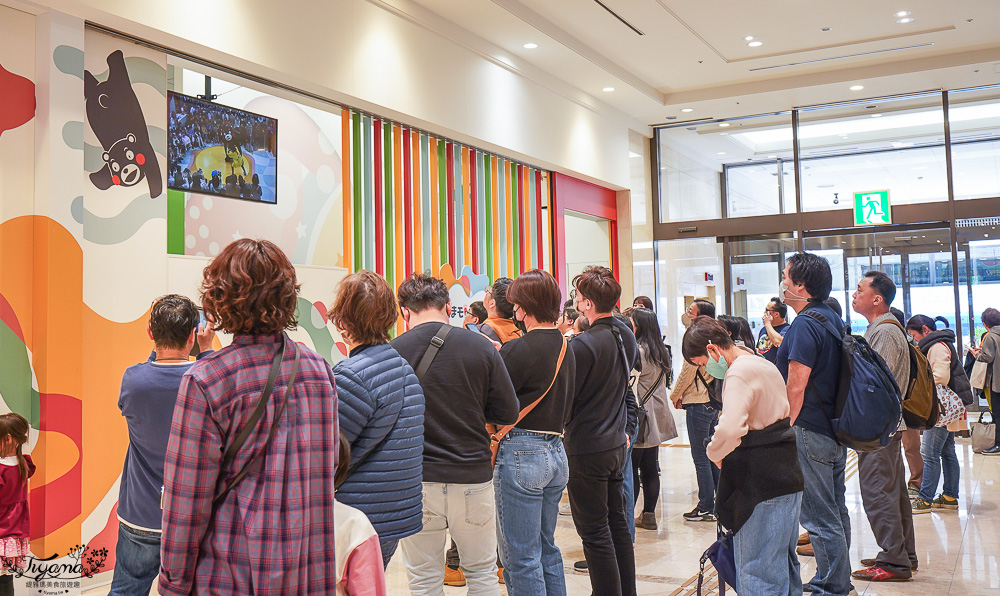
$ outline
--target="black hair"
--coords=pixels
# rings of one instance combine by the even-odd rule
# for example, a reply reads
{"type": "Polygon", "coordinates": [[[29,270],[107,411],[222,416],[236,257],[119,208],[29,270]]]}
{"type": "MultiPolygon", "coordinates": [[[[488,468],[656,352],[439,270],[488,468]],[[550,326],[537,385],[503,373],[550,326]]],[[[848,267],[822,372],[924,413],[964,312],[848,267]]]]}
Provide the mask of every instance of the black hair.
{"type": "Polygon", "coordinates": [[[468,310],[477,320],[477,324],[481,324],[488,318],[488,314],[482,301],[476,301],[471,303],[468,310]]]}
{"type": "Polygon", "coordinates": [[[513,305],[507,299],[506,295],[508,286],[512,283],[512,279],[508,277],[502,277],[497,279],[491,287],[491,296],[495,302],[495,307],[500,318],[509,319],[513,319],[513,305]]]}
{"type": "Polygon", "coordinates": [[[780,297],[775,296],[770,299],[769,304],[774,304],[773,310],[783,319],[787,318],[787,306],[780,297]]]}
{"type": "Polygon", "coordinates": [[[832,296],[823,301],[823,303],[836,313],[839,318],[843,318],[843,311],[841,306],[838,300],[832,296]]]}
{"type": "Polygon", "coordinates": [[[591,326],[589,320],[581,314],[574,322],[574,327],[578,327],[581,334],[589,330],[591,326]]]}
{"type": "Polygon", "coordinates": [[[572,323],[580,316],[581,316],[580,312],[571,306],[565,308],[563,312],[563,316],[572,323]]]}
{"type": "Polygon", "coordinates": [[[708,317],[699,317],[694,320],[685,333],[682,340],[682,355],[686,361],[693,365],[692,358],[708,355],[706,346],[711,343],[723,350],[732,347],[734,343],[727,330],[721,323],[708,317]]]}
{"type": "Polygon", "coordinates": [[[653,310],[645,308],[635,308],[630,315],[635,328],[635,336],[638,344],[643,347],[648,360],[662,369],[668,380],[668,385],[672,384],[672,367],[669,354],[663,342],[657,317],[653,310]]]}
{"type": "Polygon", "coordinates": [[[825,301],[829,296],[832,289],[832,274],[828,260],[816,254],[804,252],[794,254],[788,259],[789,269],[788,277],[794,283],[803,285],[810,296],[809,302],[817,303],[825,301]]]}
{"type": "Polygon", "coordinates": [[[901,325],[905,325],[905,314],[900,310],[894,307],[890,307],[890,312],[897,320],[901,325]]]}
{"type": "Polygon", "coordinates": [[[741,317],[726,315],[719,315],[717,319],[727,330],[730,336],[734,341],[739,340],[748,348],[753,348],[755,343],[748,321],[741,317]]]}
{"type": "Polygon", "coordinates": [[[905,328],[908,330],[921,331],[926,326],[930,331],[934,331],[937,329],[935,320],[925,315],[918,314],[911,317],[907,323],[906,321],[905,328]]]}
{"type": "Polygon", "coordinates": [[[430,308],[439,310],[452,301],[447,287],[443,281],[432,276],[429,270],[424,273],[414,272],[401,283],[397,292],[397,300],[400,306],[414,312],[418,313],[430,308]]]}
{"type": "Polygon", "coordinates": [[[653,304],[651,299],[647,296],[637,296],[633,301],[633,305],[638,302],[644,308],[651,310],[653,310],[653,304]]]}
{"type": "Polygon", "coordinates": [[[705,299],[696,299],[691,303],[697,306],[696,307],[700,316],[706,316],[711,318],[715,318],[716,309],[713,303],[705,299]]]}
{"type": "Polygon", "coordinates": [[[981,320],[986,328],[991,328],[1000,324],[1000,311],[992,307],[984,310],[981,316],[981,320]]]}
{"type": "Polygon", "coordinates": [[[888,275],[881,271],[873,270],[865,273],[864,277],[870,280],[870,285],[885,301],[888,306],[893,302],[896,292],[896,285],[888,275]]]}
{"type": "Polygon", "coordinates": [[[198,310],[193,301],[184,296],[176,294],[168,294],[157,299],[151,308],[149,326],[155,345],[162,348],[173,349],[181,349],[185,348],[191,333],[196,327],[199,321],[198,310]]]}

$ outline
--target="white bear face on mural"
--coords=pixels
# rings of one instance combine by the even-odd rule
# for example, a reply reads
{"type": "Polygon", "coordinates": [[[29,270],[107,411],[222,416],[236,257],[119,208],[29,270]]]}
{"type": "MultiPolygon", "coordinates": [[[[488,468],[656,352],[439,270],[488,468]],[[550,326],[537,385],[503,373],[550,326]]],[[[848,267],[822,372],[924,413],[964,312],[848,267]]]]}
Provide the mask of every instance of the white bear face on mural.
{"type": "Polygon", "coordinates": [[[127,187],[133,186],[143,179],[144,175],[142,168],[146,159],[144,154],[135,150],[133,144],[137,142],[135,135],[129,133],[126,138],[119,139],[102,155],[111,172],[113,184],[127,187]]]}

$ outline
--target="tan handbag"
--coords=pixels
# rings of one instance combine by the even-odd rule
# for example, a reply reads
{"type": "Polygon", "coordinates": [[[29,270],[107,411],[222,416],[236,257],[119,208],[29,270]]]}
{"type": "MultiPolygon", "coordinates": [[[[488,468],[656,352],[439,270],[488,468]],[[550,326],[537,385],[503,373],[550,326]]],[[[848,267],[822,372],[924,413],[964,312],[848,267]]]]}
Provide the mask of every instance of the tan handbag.
{"type": "Polygon", "coordinates": [[[970,378],[970,383],[973,388],[982,390],[984,388],[989,365],[988,363],[977,360],[973,366],[970,378]]]}
{"type": "Polygon", "coordinates": [[[495,468],[495,464],[500,442],[506,437],[508,433],[516,427],[523,419],[528,414],[539,404],[552,388],[561,368],[567,348],[567,342],[564,337],[562,346],[553,378],[548,387],[543,394],[526,408],[520,412],[517,420],[514,424],[500,427],[495,432],[490,435],[491,466],[495,468]]]}
{"type": "Polygon", "coordinates": [[[971,440],[974,453],[981,453],[982,451],[991,447],[995,444],[996,425],[991,416],[991,421],[988,423],[983,422],[983,417],[988,411],[981,412],[978,421],[971,422],[971,440]]]}

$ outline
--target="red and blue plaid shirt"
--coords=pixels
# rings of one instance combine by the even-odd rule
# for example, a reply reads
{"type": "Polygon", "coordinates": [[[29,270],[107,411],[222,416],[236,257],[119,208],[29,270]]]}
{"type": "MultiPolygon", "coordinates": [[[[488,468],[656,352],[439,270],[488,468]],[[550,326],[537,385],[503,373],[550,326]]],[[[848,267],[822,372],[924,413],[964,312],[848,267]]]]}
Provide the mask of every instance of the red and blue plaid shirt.
{"type": "Polygon", "coordinates": [[[262,417],[228,469],[220,470],[224,451],[246,424],[260,398],[281,336],[235,336],[233,344],[197,362],[183,378],[173,416],[165,464],[163,525],[159,593],[174,595],[197,593],[246,595],[335,594],[334,478],[338,452],[338,410],[333,371],[327,362],[312,350],[301,346],[300,368],[290,397],[286,387],[294,355],[294,344],[287,338],[281,371],[262,417]],[[277,431],[260,463],[223,500],[213,513],[212,500],[264,445],[278,405],[288,400],[277,431]]]}

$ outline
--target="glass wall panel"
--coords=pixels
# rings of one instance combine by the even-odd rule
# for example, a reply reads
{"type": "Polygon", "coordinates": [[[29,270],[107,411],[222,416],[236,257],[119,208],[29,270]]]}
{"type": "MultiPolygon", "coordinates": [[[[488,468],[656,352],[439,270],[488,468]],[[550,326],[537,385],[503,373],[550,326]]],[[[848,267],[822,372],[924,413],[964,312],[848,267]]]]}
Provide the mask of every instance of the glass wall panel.
{"type": "Polygon", "coordinates": [[[709,156],[704,141],[697,133],[698,127],[657,130],[659,153],[660,222],[675,222],[721,218],[721,204],[720,175],[722,169],[721,163],[709,156]]]}
{"type": "MultiPolygon", "coordinates": [[[[732,290],[732,315],[747,318],[753,334],[756,339],[763,329],[763,315],[767,305],[772,298],[780,295],[779,290],[782,270],[787,260],[795,251],[795,239],[791,234],[784,237],[756,238],[741,239],[729,242],[730,260],[730,275],[732,290]]],[[[795,313],[789,308],[787,315],[789,322],[795,313]]]]}
{"type": "Polygon", "coordinates": [[[804,111],[800,113],[799,130],[802,204],[805,211],[852,209],[854,192],[889,190],[890,205],[910,204],[947,200],[948,195],[944,143],[943,111],[939,92],[922,96],[804,111]]]}
{"type": "Polygon", "coordinates": [[[968,347],[973,339],[976,346],[980,345],[980,337],[986,330],[981,320],[982,312],[987,308],[1000,308],[1000,228],[1000,218],[992,217],[957,221],[960,281],[960,299],[963,315],[963,346],[968,347]]]}
{"type": "Polygon", "coordinates": [[[956,199],[968,199],[1000,196],[1000,88],[949,92],[949,117],[952,142],[952,164],[954,176],[954,191],[956,199]]]}
{"type": "Polygon", "coordinates": [[[674,371],[679,371],[682,360],[680,346],[685,329],[681,321],[681,316],[694,298],[705,298],[716,304],[718,314],[725,313],[722,245],[713,238],[660,241],[656,241],[657,263],[659,270],[656,298],[656,310],[666,342],[673,347],[674,371]]]}

